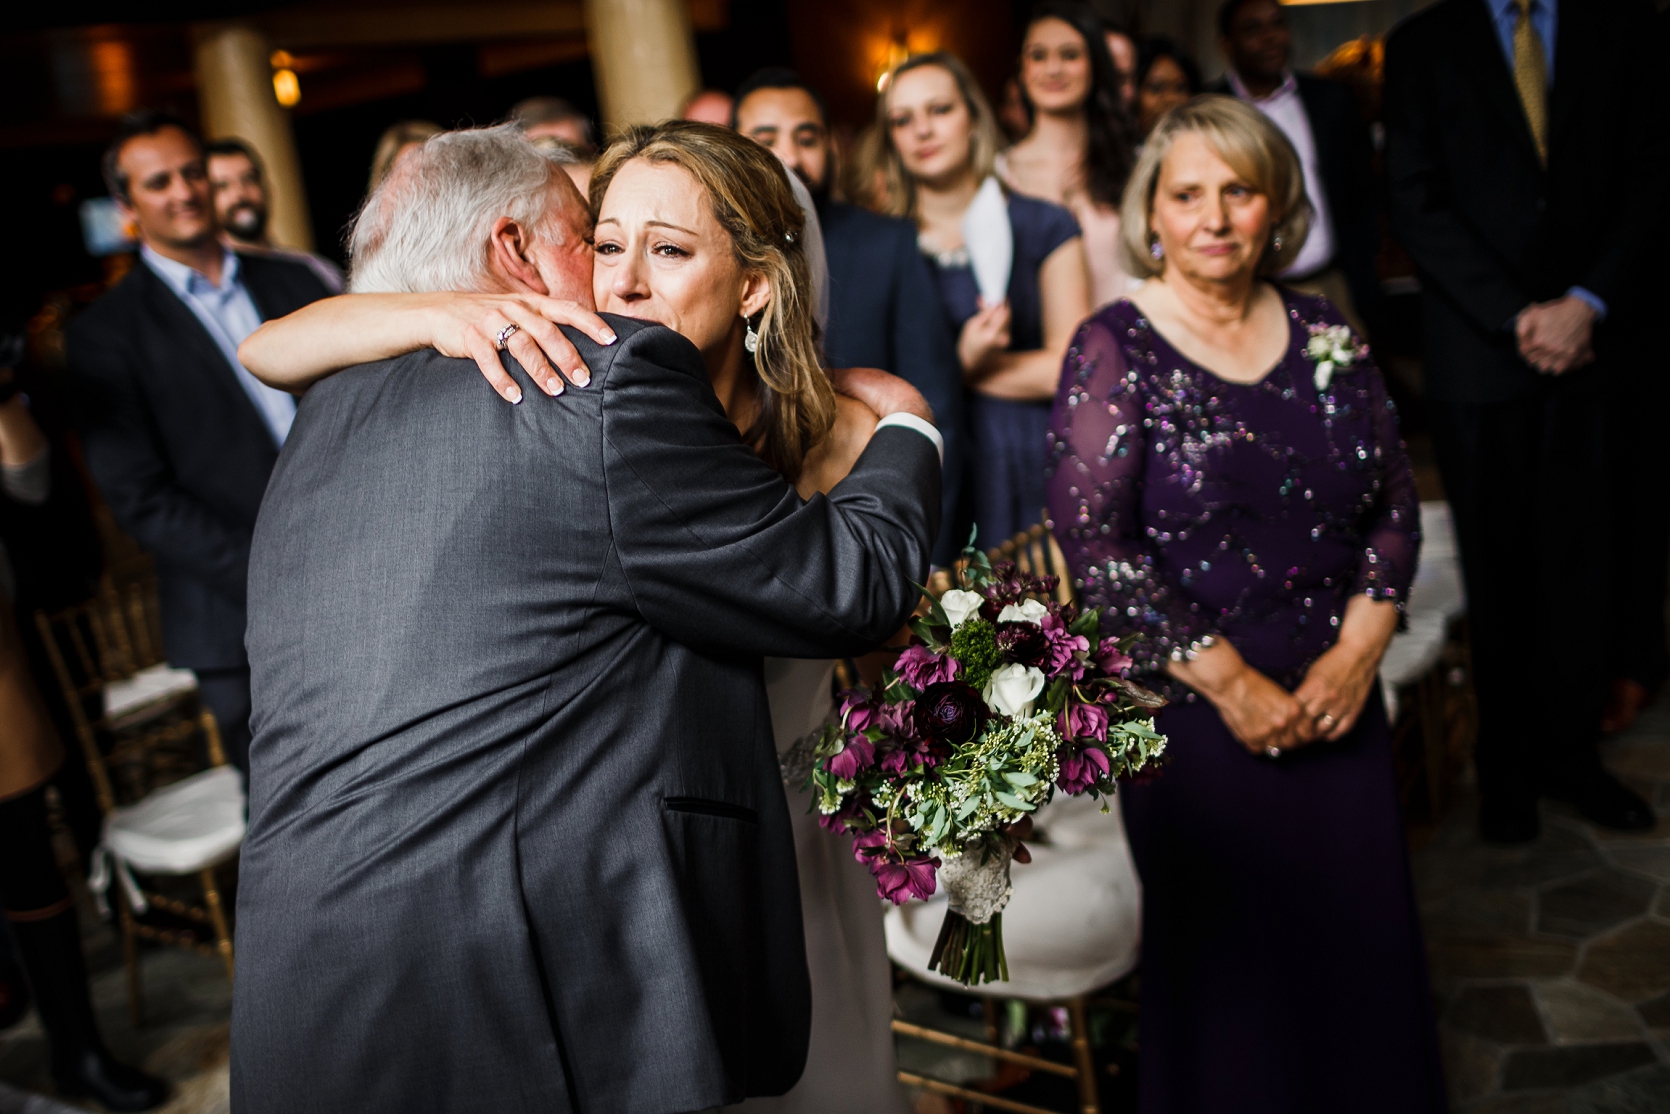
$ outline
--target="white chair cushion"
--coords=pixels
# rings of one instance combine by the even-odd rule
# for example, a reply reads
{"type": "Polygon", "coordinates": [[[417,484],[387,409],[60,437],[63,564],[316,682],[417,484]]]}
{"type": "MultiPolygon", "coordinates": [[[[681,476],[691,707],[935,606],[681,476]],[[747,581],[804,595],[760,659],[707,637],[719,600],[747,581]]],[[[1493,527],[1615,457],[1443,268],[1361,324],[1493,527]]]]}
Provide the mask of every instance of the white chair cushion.
{"type": "Polygon", "coordinates": [[[220,862],[239,849],[246,831],[246,801],[240,773],[231,766],[215,767],[158,790],[133,805],[116,808],[105,820],[104,845],[120,860],[142,873],[189,874],[220,862]]]}
{"type": "MultiPolygon", "coordinates": [[[[1137,963],[1140,939],[1141,893],[1116,802],[1110,801],[1111,813],[1103,815],[1099,801],[1059,794],[1035,819],[1049,842],[1027,844],[1034,861],[1012,866],[1013,894],[1003,913],[1003,930],[1010,980],[980,985],[978,993],[1038,1000],[1069,998],[1102,987],[1128,973],[1137,963]]],[[[914,901],[888,910],[885,925],[888,952],[893,960],[926,982],[967,992],[960,984],[927,968],[947,907],[943,891],[927,902],[914,901]]]]}
{"type": "Polygon", "coordinates": [[[195,690],[198,683],[194,672],[188,669],[174,669],[163,663],[140,671],[127,679],[107,685],[104,692],[104,713],[106,717],[116,718],[177,695],[195,690]]]}

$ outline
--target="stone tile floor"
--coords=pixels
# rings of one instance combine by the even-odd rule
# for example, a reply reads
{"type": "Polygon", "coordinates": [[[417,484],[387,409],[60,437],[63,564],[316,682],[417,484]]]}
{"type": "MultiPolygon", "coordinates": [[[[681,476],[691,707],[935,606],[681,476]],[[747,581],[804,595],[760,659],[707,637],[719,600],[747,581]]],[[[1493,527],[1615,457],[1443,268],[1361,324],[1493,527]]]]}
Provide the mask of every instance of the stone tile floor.
{"type": "MultiPolygon", "coordinates": [[[[1591,827],[1565,805],[1544,804],[1542,837],[1523,847],[1486,846],[1477,838],[1473,801],[1461,789],[1436,828],[1414,832],[1413,874],[1428,938],[1443,1053],[1455,1114],[1670,1114],[1670,702],[1669,698],[1646,713],[1631,731],[1606,745],[1606,760],[1619,775],[1653,800],[1664,818],[1654,831],[1628,836],[1591,827]]],[[[83,907],[95,1001],[106,1037],[116,1053],[176,1082],[176,1095],[166,1114],[221,1114],[228,1110],[226,1059],[230,990],[219,961],[170,949],[149,950],[143,959],[148,1024],[137,1031],[127,1024],[124,979],[115,935],[83,907]]],[[[0,1081],[50,1094],[44,1038],[32,1017],[0,1035],[0,1081]]],[[[918,1045],[900,1052],[909,1067],[972,1082],[991,1061],[918,1045]]],[[[900,1003],[912,1017],[929,1022],[937,1007],[930,994],[912,993],[900,1003]]],[[[964,1018],[948,1024],[974,1035],[983,1027],[964,1018]]],[[[1107,1112],[1127,1108],[1121,1093],[1107,1112]]],[[[924,1095],[923,1109],[945,1109],[924,1095]]]]}
{"type": "MultiPolygon", "coordinates": [[[[227,1066],[231,989],[221,960],[170,948],[154,948],[143,953],[142,974],[146,1025],[135,1030],[128,1022],[125,972],[117,932],[97,919],[89,901],[82,901],[80,911],[92,983],[93,1002],[105,1040],[116,1056],[173,1082],[174,1096],[157,1114],[228,1114],[230,1109],[227,1066]]],[[[52,1095],[46,1039],[33,1012],[21,1024],[0,1033],[0,1080],[30,1092],[52,1095]]],[[[96,1111],[103,1108],[88,1100],[84,1108],[96,1111]]]]}
{"type": "Polygon", "coordinates": [[[1655,803],[1662,819],[1654,830],[1628,836],[1589,825],[1566,805],[1544,802],[1541,838],[1521,847],[1492,847],[1478,840],[1474,802],[1464,789],[1434,831],[1417,833],[1412,865],[1428,943],[1446,1073],[1455,1114],[1670,1114],[1670,701],[1660,701],[1628,732],[1604,745],[1606,763],[1625,781],[1655,803]]]}

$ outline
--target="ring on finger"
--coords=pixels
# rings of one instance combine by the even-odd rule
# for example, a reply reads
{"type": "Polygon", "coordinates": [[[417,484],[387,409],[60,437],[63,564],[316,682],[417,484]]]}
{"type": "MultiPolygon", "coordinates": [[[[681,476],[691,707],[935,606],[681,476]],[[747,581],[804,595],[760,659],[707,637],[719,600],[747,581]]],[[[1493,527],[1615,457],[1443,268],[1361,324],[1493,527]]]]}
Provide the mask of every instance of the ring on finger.
{"type": "Polygon", "coordinates": [[[513,322],[501,329],[496,336],[495,346],[497,350],[504,351],[510,338],[521,329],[520,325],[513,322]]]}
{"type": "Polygon", "coordinates": [[[1337,721],[1332,714],[1324,712],[1317,719],[1318,723],[1325,728],[1332,728],[1337,721]]]}
{"type": "Polygon", "coordinates": [[[1273,745],[1265,747],[1265,752],[1266,756],[1272,759],[1280,758],[1283,753],[1281,749],[1273,745]]]}

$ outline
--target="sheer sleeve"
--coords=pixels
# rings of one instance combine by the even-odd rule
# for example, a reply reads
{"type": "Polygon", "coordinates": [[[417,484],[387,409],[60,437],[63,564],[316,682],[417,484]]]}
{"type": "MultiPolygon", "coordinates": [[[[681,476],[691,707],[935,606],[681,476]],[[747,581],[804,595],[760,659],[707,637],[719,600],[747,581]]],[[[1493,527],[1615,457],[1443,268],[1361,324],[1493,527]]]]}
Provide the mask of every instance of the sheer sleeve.
{"type": "Polygon", "coordinates": [[[1353,590],[1376,599],[1393,601],[1402,614],[1415,573],[1420,544],[1420,506],[1412,466],[1400,434],[1395,405],[1389,396],[1380,371],[1370,362],[1364,366],[1365,393],[1372,410],[1372,451],[1382,465],[1378,489],[1353,590]]]}
{"type": "Polygon", "coordinates": [[[1142,636],[1132,652],[1138,671],[1160,672],[1168,659],[1187,657],[1213,632],[1208,620],[1161,570],[1157,551],[1142,520],[1142,496],[1148,460],[1145,391],[1140,373],[1129,368],[1114,325],[1104,312],[1082,326],[1068,351],[1051,421],[1049,503],[1054,530],[1086,607],[1102,607],[1104,632],[1142,636]]]}

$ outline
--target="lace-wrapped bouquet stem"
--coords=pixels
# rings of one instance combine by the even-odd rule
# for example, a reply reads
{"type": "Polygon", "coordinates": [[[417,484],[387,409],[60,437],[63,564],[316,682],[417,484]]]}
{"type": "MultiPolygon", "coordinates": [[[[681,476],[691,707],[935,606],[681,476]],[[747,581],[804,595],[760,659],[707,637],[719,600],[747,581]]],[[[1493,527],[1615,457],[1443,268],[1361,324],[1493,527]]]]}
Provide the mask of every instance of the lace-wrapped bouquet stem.
{"type": "Polygon", "coordinates": [[[1153,713],[1164,699],[1125,678],[1130,645],[1101,637],[1099,612],[1054,601],[1055,577],[1033,578],[1006,562],[991,563],[971,547],[965,551],[958,587],[926,600],[926,612],[912,623],[913,639],[876,690],[852,689],[840,695],[836,719],[811,738],[810,785],[825,827],[853,835],[854,853],[874,874],[880,895],[896,903],[930,897],[943,882],[950,904],[932,959],[933,968],[967,985],[1007,978],[1000,917],[1011,893],[1010,871],[1018,840],[1011,830],[1057,792],[1098,796],[1114,792],[1116,781],[1154,765],[1167,742],[1154,728],[1153,713]]]}

